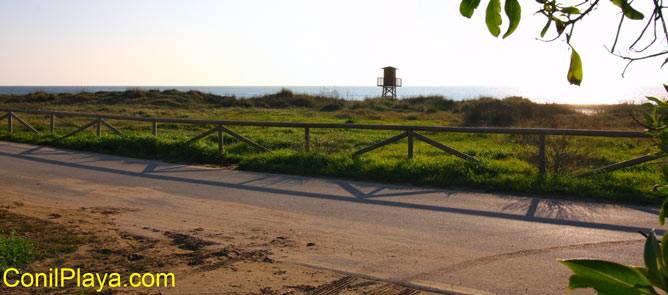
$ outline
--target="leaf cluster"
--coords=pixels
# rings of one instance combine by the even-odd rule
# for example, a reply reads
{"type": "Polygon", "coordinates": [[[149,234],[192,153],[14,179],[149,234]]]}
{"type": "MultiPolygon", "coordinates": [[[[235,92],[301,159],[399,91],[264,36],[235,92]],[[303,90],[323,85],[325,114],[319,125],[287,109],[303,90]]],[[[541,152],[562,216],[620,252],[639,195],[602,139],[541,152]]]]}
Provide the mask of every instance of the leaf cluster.
{"type": "Polygon", "coordinates": [[[668,266],[665,259],[668,255],[668,235],[664,235],[662,242],[660,244],[653,230],[648,235],[645,245],[644,254],[645,267],[634,267],[604,260],[584,259],[558,260],[565,265],[575,273],[570,277],[568,290],[583,288],[594,288],[600,295],[649,294],[658,294],[654,287],[658,288],[668,293],[668,266]]]}
{"type": "MultiPolygon", "coordinates": [[[[552,39],[546,41],[553,41],[565,35],[567,43],[572,50],[567,78],[570,84],[580,85],[583,79],[583,69],[581,57],[571,43],[571,39],[575,25],[594,10],[601,0],[586,0],[582,2],[564,4],[555,0],[536,0],[539,7],[536,13],[543,15],[546,19],[546,23],[540,32],[540,37],[544,38],[550,29],[554,27],[557,35],[552,39]]],[[[651,20],[640,33],[636,41],[628,48],[637,53],[645,50],[657,41],[657,27],[663,26],[664,37],[668,38],[668,31],[662,13],[667,7],[663,5],[662,0],[652,0],[654,5],[651,20]],[[651,24],[654,24],[654,40],[645,49],[637,50],[633,47],[646,35],[651,24]]],[[[497,38],[500,34],[502,21],[501,12],[501,0],[489,0],[485,14],[485,22],[490,33],[497,38]]],[[[645,19],[645,15],[633,7],[629,0],[611,0],[612,3],[621,9],[622,15],[614,44],[609,52],[618,55],[614,52],[624,19],[637,20],[645,19]]],[[[505,0],[503,5],[505,13],[509,21],[509,25],[503,38],[507,37],[513,33],[520,23],[521,15],[521,6],[518,0],[505,0]]],[[[480,4],[481,0],[462,0],[460,4],[460,12],[464,17],[471,18],[474,12],[480,4]]],[[[664,51],[646,56],[633,58],[619,55],[623,59],[629,60],[629,64],[636,60],[655,57],[668,54],[664,47],[664,51]]],[[[668,58],[664,63],[668,63],[668,58]]]]}
{"type": "MultiPolygon", "coordinates": [[[[501,30],[500,27],[502,23],[501,10],[501,0],[490,0],[487,5],[485,19],[489,32],[497,38],[500,34],[501,30]]],[[[509,25],[503,36],[504,39],[512,34],[519,25],[521,18],[521,6],[518,0],[505,0],[504,5],[504,11],[509,21],[509,25]]],[[[460,13],[467,18],[471,18],[475,10],[480,4],[481,0],[462,0],[460,7],[460,13]]]]}

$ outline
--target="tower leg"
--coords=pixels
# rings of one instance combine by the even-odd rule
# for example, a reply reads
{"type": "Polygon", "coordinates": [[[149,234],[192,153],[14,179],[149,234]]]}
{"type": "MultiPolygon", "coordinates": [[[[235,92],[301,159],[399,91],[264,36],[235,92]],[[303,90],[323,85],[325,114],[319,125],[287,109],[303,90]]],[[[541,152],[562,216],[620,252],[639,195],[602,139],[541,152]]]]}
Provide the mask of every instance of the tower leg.
{"type": "Polygon", "coordinates": [[[392,86],[384,86],[382,96],[383,98],[390,97],[394,99],[398,98],[397,97],[396,91],[396,87],[392,86]]]}

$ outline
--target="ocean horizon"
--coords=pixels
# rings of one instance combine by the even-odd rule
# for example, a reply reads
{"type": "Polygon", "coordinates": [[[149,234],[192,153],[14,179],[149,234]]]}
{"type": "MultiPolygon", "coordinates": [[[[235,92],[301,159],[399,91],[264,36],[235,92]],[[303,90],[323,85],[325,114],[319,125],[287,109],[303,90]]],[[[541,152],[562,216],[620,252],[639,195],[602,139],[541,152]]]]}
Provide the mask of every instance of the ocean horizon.
{"type": "MultiPolygon", "coordinates": [[[[398,98],[405,98],[436,95],[455,100],[464,100],[485,97],[502,98],[514,96],[521,96],[540,103],[598,104],[611,104],[627,102],[639,102],[645,100],[646,96],[664,97],[666,92],[660,87],[639,87],[622,91],[608,91],[602,90],[594,93],[581,91],[576,87],[560,92],[542,88],[506,87],[456,86],[411,86],[398,88],[397,93],[398,98]]],[[[123,91],[128,89],[159,90],[175,89],[181,91],[187,91],[194,90],[224,96],[233,96],[241,98],[257,97],[278,92],[282,89],[288,89],[295,93],[340,98],[348,100],[360,100],[381,96],[381,87],[365,86],[0,86],[0,94],[12,94],[19,95],[42,91],[49,93],[69,93],[111,91],[123,91]]]]}

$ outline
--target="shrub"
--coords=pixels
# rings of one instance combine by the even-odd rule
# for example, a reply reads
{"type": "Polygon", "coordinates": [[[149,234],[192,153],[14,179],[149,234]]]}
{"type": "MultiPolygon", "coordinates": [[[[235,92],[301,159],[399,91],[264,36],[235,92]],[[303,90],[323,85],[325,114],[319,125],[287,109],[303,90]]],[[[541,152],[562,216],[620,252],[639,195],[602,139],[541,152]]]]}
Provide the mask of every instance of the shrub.
{"type": "Polygon", "coordinates": [[[294,95],[292,91],[286,88],[282,88],[279,92],[274,95],[277,97],[293,97],[294,95]]]}
{"type": "Polygon", "coordinates": [[[331,112],[340,110],[343,108],[340,104],[332,103],[333,104],[328,104],[324,106],[320,109],[320,111],[325,112],[331,112]]]}
{"type": "Polygon", "coordinates": [[[313,106],[313,102],[310,100],[304,97],[298,97],[293,100],[292,101],[292,105],[298,107],[311,107],[313,106]]]}
{"type": "Polygon", "coordinates": [[[458,111],[463,113],[463,117],[465,125],[474,126],[507,126],[516,125],[526,121],[533,121],[546,122],[555,121],[556,115],[571,114],[575,114],[575,111],[564,105],[550,104],[541,104],[535,103],[525,98],[517,97],[510,97],[502,99],[484,98],[461,102],[458,111]]]}
{"type": "MultiPolygon", "coordinates": [[[[610,163],[595,156],[594,150],[592,145],[579,144],[578,141],[562,136],[550,137],[546,145],[546,170],[550,172],[566,175],[581,169],[593,166],[595,167],[605,165],[610,163]]],[[[535,166],[538,166],[538,154],[534,151],[524,151],[523,159],[524,158],[535,166]]]]}
{"type": "Polygon", "coordinates": [[[143,90],[136,88],[134,89],[128,89],[123,92],[122,97],[127,98],[138,98],[145,97],[146,95],[146,94],[143,90]]]}

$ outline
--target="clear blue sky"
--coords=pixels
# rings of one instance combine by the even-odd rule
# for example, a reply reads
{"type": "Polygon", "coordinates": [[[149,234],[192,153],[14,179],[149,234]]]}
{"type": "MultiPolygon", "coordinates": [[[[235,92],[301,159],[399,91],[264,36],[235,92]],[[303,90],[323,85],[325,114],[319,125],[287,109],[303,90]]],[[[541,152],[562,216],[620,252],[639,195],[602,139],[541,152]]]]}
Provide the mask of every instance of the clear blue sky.
{"type": "Polygon", "coordinates": [[[527,88],[550,88],[557,92],[612,92],[643,85],[658,86],[668,81],[666,69],[659,70],[659,61],[637,63],[630,68],[625,79],[619,77],[625,63],[606,52],[603,46],[612,44],[618,18],[617,7],[604,1],[594,17],[580,25],[572,41],[584,59],[585,79],[582,88],[569,86],[565,78],[570,52],[563,40],[547,43],[536,40],[543,25],[543,17],[531,15],[537,9],[534,1],[523,1],[523,20],[515,34],[505,40],[494,38],[488,33],[484,23],[484,2],[471,21],[461,17],[458,11],[459,1],[451,0],[350,0],[330,1],[314,0],[174,1],[0,0],[0,85],[258,85],[307,85],[373,86],[382,66],[397,66],[406,86],[517,86],[527,88]]]}

